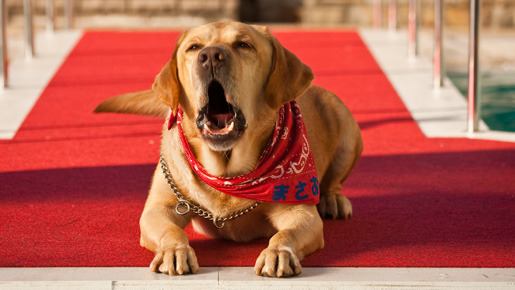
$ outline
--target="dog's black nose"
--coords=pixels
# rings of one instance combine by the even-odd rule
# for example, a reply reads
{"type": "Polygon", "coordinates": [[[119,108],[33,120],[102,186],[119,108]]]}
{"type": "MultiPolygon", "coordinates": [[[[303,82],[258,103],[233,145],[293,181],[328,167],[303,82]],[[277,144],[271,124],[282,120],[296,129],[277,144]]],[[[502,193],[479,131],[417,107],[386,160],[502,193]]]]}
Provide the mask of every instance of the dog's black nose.
{"type": "Polygon", "coordinates": [[[198,57],[198,65],[205,70],[210,71],[214,73],[217,69],[225,63],[227,59],[227,55],[225,51],[219,47],[214,46],[210,47],[206,47],[199,52],[198,57]]]}

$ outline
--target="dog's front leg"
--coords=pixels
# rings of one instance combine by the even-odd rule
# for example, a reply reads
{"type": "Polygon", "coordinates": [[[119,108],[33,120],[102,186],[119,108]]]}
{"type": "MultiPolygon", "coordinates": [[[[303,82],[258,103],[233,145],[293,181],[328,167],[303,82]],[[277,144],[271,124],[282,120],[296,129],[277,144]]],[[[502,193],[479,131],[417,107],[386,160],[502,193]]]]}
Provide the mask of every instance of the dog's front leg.
{"type": "Polygon", "coordinates": [[[145,209],[140,220],[141,236],[140,244],[155,253],[155,257],[150,265],[151,271],[165,273],[170,275],[192,273],[197,272],[199,268],[196,256],[194,250],[190,247],[187,235],[182,228],[182,224],[187,225],[187,220],[180,221],[185,218],[179,216],[171,217],[178,214],[171,212],[170,208],[156,206],[145,209]]]}
{"type": "Polygon", "coordinates": [[[190,247],[187,235],[183,229],[191,220],[192,213],[181,215],[174,211],[177,199],[171,195],[164,178],[158,168],[156,171],[151,189],[140,220],[140,226],[141,234],[140,245],[155,253],[155,257],[150,265],[151,271],[165,273],[170,275],[192,273],[197,272],[199,268],[196,256],[194,250],[190,247]]]}
{"type": "Polygon", "coordinates": [[[286,277],[299,274],[303,271],[300,262],[305,256],[324,247],[323,232],[323,224],[315,206],[311,205],[304,205],[286,206],[277,206],[277,210],[272,211],[269,218],[273,225],[278,231],[270,240],[267,248],[262,251],[256,262],[254,269],[255,274],[272,277],[286,277]]]}

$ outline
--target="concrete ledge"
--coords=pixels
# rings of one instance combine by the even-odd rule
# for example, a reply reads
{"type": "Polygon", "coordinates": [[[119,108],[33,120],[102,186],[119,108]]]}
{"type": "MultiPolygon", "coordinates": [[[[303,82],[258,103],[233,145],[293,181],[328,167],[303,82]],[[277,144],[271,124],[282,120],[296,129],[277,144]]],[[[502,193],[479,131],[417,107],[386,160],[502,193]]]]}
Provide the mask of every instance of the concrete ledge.
{"type": "Polygon", "coordinates": [[[144,289],[166,288],[181,289],[314,289],[398,289],[414,288],[435,289],[513,289],[515,285],[515,269],[484,268],[480,269],[448,268],[305,268],[300,276],[289,278],[267,278],[255,276],[251,267],[203,267],[197,275],[172,276],[152,273],[148,268],[0,268],[0,289],[144,289]]]}

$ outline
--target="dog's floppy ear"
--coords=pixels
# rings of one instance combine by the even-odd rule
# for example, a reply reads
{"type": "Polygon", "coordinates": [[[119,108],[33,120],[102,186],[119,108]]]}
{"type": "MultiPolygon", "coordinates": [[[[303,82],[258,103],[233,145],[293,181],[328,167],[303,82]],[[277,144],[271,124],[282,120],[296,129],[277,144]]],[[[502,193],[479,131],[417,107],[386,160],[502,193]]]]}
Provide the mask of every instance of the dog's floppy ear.
{"type": "Polygon", "coordinates": [[[269,106],[273,108],[278,108],[282,105],[293,100],[304,92],[310,85],[314,77],[311,68],[303,63],[292,53],[282,46],[276,38],[267,31],[267,37],[271,43],[273,48],[272,71],[269,78],[265,93],[266,100],[269,106]]]}
{"type": "Polygon", "coordinates": [[[172,59],[165,64],[161,71],[156,77],[154,82],[152,88],[156,97],[164,104],[173,110],[174,114],[177,114],[177,111],[179,102],[180,88],[180,84],[177,75],[177,62],[176,55],[177,47],[176,50],[173,54],[172,59]]]}
{"type": "Polygon", "coordinates": [[[177,54],[181,44],[187,33],[185,30],[179,37],[176,43],[174,53],[173,51],[172,57],[165,65],[162,69],[160,73],[156,76],[155,80],[152,86],[156,97],[163,103],[173,110],[173,114],[177,114],[178,107],[181,90],[181,85],[178,76],[177,54]]]}

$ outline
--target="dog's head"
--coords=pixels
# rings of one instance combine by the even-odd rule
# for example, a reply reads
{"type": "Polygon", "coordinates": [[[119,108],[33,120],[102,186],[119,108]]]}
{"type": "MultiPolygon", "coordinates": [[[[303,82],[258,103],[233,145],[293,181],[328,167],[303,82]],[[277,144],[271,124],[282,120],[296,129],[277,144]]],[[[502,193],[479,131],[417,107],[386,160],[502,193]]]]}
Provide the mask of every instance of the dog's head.
{"type": "Polygon", "coordinates": [[[310,68],[302,63],[298,58],[282,46],[278,41],[265,27],[249,25],[236,22],[224,22],[205,25],[185,32],[179,37],[172,57],[157,76],[153,85],[154,94],[176,113],[179,102],[185,115],[196,121],[197,132],[213,151],[228,151],[249,131],[259,132],[260,123],[265,116],[274,115],[283,104],[294,99],[307,89],[313,79],[313,75],[310,68]]]}

